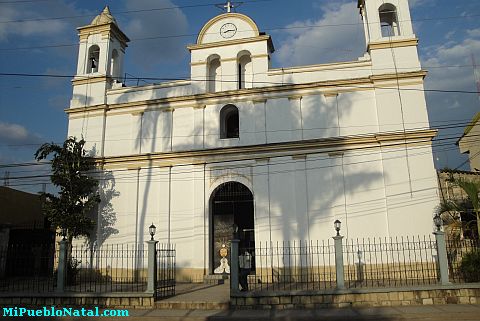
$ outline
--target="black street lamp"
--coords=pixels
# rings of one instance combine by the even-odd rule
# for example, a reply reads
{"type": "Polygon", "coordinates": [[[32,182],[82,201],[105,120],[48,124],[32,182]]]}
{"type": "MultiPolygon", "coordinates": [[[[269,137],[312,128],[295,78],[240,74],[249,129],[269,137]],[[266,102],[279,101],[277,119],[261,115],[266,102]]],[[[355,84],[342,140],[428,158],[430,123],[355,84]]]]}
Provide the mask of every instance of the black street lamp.
{"type": "Polygon", "coordinates": [[[336,229],[337,235],[335,236],[340,236],[340,232],[339,234],[341,227],[341,221],[337,219],[336,221],[335,219],[334,225],[335,231],[336,229]]]}
{"type": "Polygon", "coordinates": [[[154,236],[156,231],[156,227],[153,223],[153,221],[151,225],[149,228],[149,233],[151,237],[151,241],[155,240],[154,239],[154,236]]]}
{"type": "Polygon", "coordinates": [[[436,214],[433,219],[435,225],[437,229],[437,232],[441,231],[441,226],[443,225],[443,221],[440,215],[438,214],[436,214]]]}

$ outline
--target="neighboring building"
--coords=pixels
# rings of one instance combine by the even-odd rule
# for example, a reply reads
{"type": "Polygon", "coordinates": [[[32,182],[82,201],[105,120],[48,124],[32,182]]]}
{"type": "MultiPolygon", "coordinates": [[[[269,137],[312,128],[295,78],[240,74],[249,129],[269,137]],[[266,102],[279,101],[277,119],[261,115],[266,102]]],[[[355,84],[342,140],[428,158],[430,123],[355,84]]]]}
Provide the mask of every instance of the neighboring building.
{"type": "Polygon", "coordinates": [[[4,186],[0,186],[0,214],[1,224],[10,226],[28,228],[44,228],[45,218],[42,211],[42,203],[39,194],[33,194],[17,190],[4,186]]]}
{"type": "Polygon", "coordinates": [[[121,82],[123,63],[129,39],[120,29],[107,8],[87,26],[79,28],[80,43],[77,74],[73,80],[73,97],[67,113],[69,118],[68,135],[85,138],[108,179],[102,178],[102,188],[108,190],[99,210],[99,221],[104,221],[105,208],[117,234],[105,233],[98,223],[97,244],[110,243],[144,242],[149,239],[148,226],[153,222],[157,227],[156,240],[177,244],[177,265],[181,274],[197,279],[219,267],[219,247],[231,239],[234,225],[238,226],[243,243],[249,246],[287,240],[325,240],[334,235],[333,221],[342,220],[342,234],[349,238],[431,234],[433,210],[439,203],[436,174],[433,163],[431,141],[437,132],[429,128],[423,82],[426,72],[421,68],[407,0],[359,0],[358,5],[365,26],[366,53],[356,61],[285,68],[270,68],[270,60],[274,50],[272,38],[261,31],[251,18],[239,13],[225,13],[212,18],[202,28],[195,44],[188,46],[191,54],[191,79],[127,88],[121,82]]]}
{"type": "Polygon", "coordinates": [[[44,244],[53,242],[53,233],[50,229],[50,225],[48,221],[45,217],[42,210],[42,202],[39,194],[33,194],[17,190],[4,186],[0,186],[0,232],[2,236],[0,238],[0,248],[10,244],[25,244],[35,242],[39,244],[44,244]]]}
{"type": "Polygon", "coordinates": [[[479,142],[480,132],[480,112],[475,115],[470,124],[466,127],[463,135],[457,143],[462,153],[468,153],[470,166],[470,171],[480,171],[480,146],[479,142]]]}
{"type": "MultiPolygon", "coordinates": [[[[453,200],[454,201],[460,201],[468,198],[468,196],[463,189],[452,181],[456,179],[460,179],[477,182],[480,182],[480,172],[472,172],[446,169],[438,172],[438,179],[440,194],[440,199],[443,201],[453,200]]],[[[463,238],[478,239],[476,217],[475,213],[472,211],[470,212],[443,214],[444,226],[448,238],[453,239],[463,238]]]]}
{"type": "Polygon", "coordinates": [[[49,264],[53,263],[53,251],[55,247],[55,232],[50,229],[50,224],[43,214],[42,209],[42,202],[39,194],[33,194],[17,190],[4,186],[0,186],[0,278],[7,276],[32,275],[43,275],[48,269],[49,264]],[[17,261],[12,259],[14,253],[19,253],[23,253],[23,260],[17,261]]]}

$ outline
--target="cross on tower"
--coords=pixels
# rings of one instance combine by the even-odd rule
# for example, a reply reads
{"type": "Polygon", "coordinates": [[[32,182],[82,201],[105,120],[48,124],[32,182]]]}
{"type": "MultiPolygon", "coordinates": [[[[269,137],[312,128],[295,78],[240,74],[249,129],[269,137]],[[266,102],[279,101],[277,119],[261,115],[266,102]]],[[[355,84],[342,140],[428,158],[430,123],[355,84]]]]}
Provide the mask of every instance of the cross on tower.
{"type": "Polygon", "coordinates": [[[224,4],[215,5],[218,7],[222,9],[225,9],[227,13],[231,13],[233,8],[235,8],[241,5],[243,3],[241,2],[237,2],[227,1],[226,4],[222,5],[224,4]]]}
{"type": "Polygon", "coordinates": [[[225,8],[227,9],[227,13],[230,13],[232,8],[234,8],[234,5],[230,2],[232,1],[227,1],[226,5],[224,5],[224,9],[225,8]]]}

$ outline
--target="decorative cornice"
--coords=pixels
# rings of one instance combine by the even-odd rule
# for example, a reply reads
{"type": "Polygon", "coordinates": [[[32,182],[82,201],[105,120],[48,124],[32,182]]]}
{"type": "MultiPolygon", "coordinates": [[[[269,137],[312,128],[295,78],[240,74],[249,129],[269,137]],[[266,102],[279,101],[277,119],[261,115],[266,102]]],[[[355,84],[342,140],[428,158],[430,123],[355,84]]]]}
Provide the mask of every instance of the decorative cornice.
{"type": "MultiPolygon", "coordinates": [[[[153,106],[179,104],[189,107],[200,104],[210,104],[211,100],[225,100],[230,101],[241,98],[245,100],[249,100],[258,101],[258,95],[279,94],[294,91],[318,89],[320,94],[324,93],[329,94],[333,90],[337,93],[366,90],[370,90],[376,87],[381,87],[383,82],[391,80],[423,78],[427,72],[425,71],[416,71],[394,74],[374,75],[367,77],[326,81],[298,84],[280,85],[268,87],[257,87],[239,90],[233,90],[211,93],[205,93],[193,95],[180,96],[130,102],[109,105],[110,110],[118,110],[132,108],[144,108],[149,106],[153,106]]],[[[67,109],[66,112],[71,114],[84,112],[84,107],[67,109]]],[[[278,97],[266,97],[259,100],[269,99],[278,97]]],[[[289,93],[286,97],[287,98],[293,94],[289,93]]],[[[402,81],[399,86],[405,85],[402,81]]]]}
{"type": "Polygon", "coordinates": [[[325,92],[322,94],[326,97],[336,97],[338,96],[338,92],[331,91],[329,92],[325,92]]]}
{"type": "Polygon", "coordinates": [[[222,46],[234,45],[264,41],[269,41],[271,36],[267,35],[261,35],[261,36],[245,38],[237,39],[233,40],[216,42],[203,44],[196,44],[187,46],[187,47],[190,51],[194,50],[210,48],[214,48],[222,46]]]}
{"type": "Polygon", "coordinates": [[[418,71],[414,71],[406,73],[392,73],[376,75],[373,75],[369,77],[372,81],[373,82],[385,81],[401,79],[406,79],[419,78],[424,79],[428,72],[425,70],[422,70],[418,71]]]}
{"type": "Polygon", "coordinates": [[[113,80],[110,76],[102,75],[95,75],[93,76],[77,76],[71,81],[73,86],[75,86],[89,84],[104,82],[110,82],[113,80]]]}
{"type": "Polygon", "coordinates": [[[362,67],[371,67],[373,63],[369,60],[365,61],[344,62],[324,64],[311,65],[280,68],[270,69],[268,72],[269,75],[280,75],[286,73],[299,73],[308,72],[325,71],[346,69],[362,67]]]}
{"type": "Polygon", "coordinates": [[[301,99],[302,97],[302,95],[291,95],[293,96],[289,96],[288,99],[290,100],[294,100],[301,99]]]}
{"type": "Polygon", "coordinates": [[[419,41],[417,37],[413,39],[393,39],[385,41],[373,42],[369,43],[367,47],[367,51],[370,52],[371,50],[380,49],[386,49],[402,47],[413,46],[417,46],[419,41]]]}
{"type": "Polygon", "coordinates": [[[117,38],[121,42],[123,46],[127,47],[127,43],[131,40],[118,28],[118,26],[113,23],[105,23],[107,24],[94,25],[90,25],[82,27],[77,28],[80,41],[86,41],[90,35],[97,34],[111,34],[117,38]]]}
{"type": "Polygon", "coordinates": [[[114,168],[124,168],[148,166],[170,166],[228,161],[254,160],[257,161],[272,157],[281,156],[290,156],[295,157],[302,156],[312,153],[335,153],[362,148],[396,147],[405,145],[431,144],[431,140],[436,136],[437,130],[427,129],[409,132],[397,132],[362,135],[340,137],[258,145],[177,152],[158,153],[124,156],[105,157],[96,161],[107,169],[114,168]]]}

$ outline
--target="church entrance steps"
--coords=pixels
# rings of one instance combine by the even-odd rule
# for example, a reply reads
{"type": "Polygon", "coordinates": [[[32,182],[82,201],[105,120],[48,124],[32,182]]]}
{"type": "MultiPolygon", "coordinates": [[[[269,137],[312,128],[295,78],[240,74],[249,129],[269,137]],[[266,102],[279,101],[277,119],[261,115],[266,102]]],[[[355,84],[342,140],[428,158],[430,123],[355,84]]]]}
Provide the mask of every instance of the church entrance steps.
{"type": "Polygon", "coordinates": [[[217,285],[224,284],[226,279],[227,280],[229,279],[229,275],[225,274],[216,274],[214,275],[205,275],[204,278],[204,284],[208,284],[210,285],[214,284],[217,285]]]}
{"type": "Polygon", "coordinates": [[[158,309],[178,309],[182,310],[185,309],[208,310],[221,310],[228,309],[230,305],[230,285],[228,280],[222,279],[225,283],[221,284],[189,283],[177,283],[176,288],[176,295],[172,297],[155,302],[154,308],[158,309]]]}

